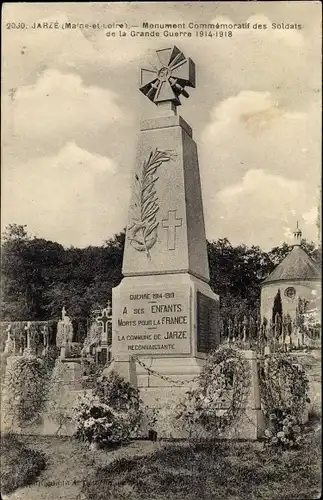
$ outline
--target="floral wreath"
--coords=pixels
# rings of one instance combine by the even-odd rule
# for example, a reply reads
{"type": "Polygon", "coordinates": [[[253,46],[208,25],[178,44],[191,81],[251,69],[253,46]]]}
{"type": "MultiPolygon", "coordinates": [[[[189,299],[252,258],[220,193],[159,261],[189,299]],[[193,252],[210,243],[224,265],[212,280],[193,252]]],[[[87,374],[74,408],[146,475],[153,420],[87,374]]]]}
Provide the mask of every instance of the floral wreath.
{"type": "Polygon", "coordinates": [[[16,423],[20,426],[27,424],[31,424],[38,419],[40,414],[43,410],[46,399],[46,395],[48,379],[48,371],[43,360],[32,355],[26,355],[17,358],[7,371],[6,376],[7,396],[4,402],[6,418],[12,424],[16,423]]]}
{"type": "Polygon", "coordinates": [[[262,403],[267,427],[264,434],[265,439],[267,439],[267,445],[271,446],[287,448],[294,447],[298,447],[302,440],[301,434],[303,425],[302,418],[306,407],[306,403],[311,401],[307,398],[308,388],[308,380],[303,366],[299,364],[297,358],[293,356],[280,353],[275,353],[265,357],[265,363],[259,370],[259,377],[262,403]]]}
{"type": "Polygon", "coordinates": [[[259,377],[262,403],[264,407],[264,412],[267,417],[274,410],[287,411],[299,419],[301,419],[306,407],[306,403],[310,402],[308,395],[309,382],[304,368],[298,361],[296,357],[285,353],[277,352],[266,356],[264,365],[259,372],[259,377]]]}
{"type": "Polygon", "coordinates": [[[207,358],[201,373],[197,380],[197,388],[187,393],[189,399],[179,404],[178,418],[182,418],[191,430],[195,425],[203,427],[206,431],[210,432],[223,433],[227,428],[232,426],[237,423],[246,405],[250,389],[251,377],[249,362],[234,347],[222,346],[220,348],[210,353],[207,358]],[[229,403],[227,408],[223,409],[223,402],[229,403]]]}

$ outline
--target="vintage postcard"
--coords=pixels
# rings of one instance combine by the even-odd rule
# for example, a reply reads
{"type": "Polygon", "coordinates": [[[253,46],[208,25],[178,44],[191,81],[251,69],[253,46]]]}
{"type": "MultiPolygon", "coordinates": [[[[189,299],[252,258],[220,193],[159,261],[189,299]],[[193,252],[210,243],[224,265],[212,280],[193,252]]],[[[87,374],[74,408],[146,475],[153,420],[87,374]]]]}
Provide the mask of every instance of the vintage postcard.
{"type": "Polygon", "coordinates": [[[313,499],[321,496],[321,113],[322,5],[316,1],[146,2],[73,2],[5,3],[2,10],[2,160],[0,361],[1,365],[1,496],[6,500],[250,500],[313,499]]]}

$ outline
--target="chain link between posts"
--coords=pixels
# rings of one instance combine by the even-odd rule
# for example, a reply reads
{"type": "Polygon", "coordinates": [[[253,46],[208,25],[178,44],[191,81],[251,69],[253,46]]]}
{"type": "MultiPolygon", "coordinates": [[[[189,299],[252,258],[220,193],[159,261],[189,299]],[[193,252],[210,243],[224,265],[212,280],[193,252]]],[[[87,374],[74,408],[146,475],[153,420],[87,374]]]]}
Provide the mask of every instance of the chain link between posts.
{"type": "Polygon", "coordinates": [[[151,375],[155,376],[167,382],[184,386],[184,385],[188,385],[194,382],[198,379],[198,376],[197,376],[190,380],[175,380],[170,377],[161,374],[147,366],[143,361],[136,357],[132,357],[132,359],[136,362],[142,367],[151,375]]]}
{"type": "MultiPolygon", "coordinates": [[[[132,360],[136,362],[142,367],[151,375],[155,376],[167,382],[169,382],[173,384],[177,384],[181,386],[188,385],[198,380],[199,376],[199,375],[190,380],[181,381],[172,379],[172,378],[161,374],[150,368],[142,361],[139,358],[132,356],[132,360]]],[[[241,408],[242,412],[246,418],[252,425],[256,426],[257,424],[253,421],[250,418],[247,413],[245,408],[241,408]]],[[[225,392],[224,395],[228,402],[231,403],[231,401],[229,397],[225,392]]]]}

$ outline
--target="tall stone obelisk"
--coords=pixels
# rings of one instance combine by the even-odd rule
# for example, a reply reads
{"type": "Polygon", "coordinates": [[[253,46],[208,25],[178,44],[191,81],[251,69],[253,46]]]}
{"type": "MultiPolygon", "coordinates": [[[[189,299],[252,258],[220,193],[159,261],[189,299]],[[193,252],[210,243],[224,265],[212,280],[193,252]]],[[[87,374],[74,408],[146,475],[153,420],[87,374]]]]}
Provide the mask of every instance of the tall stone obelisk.
{"type": "Polygon", "coordinates": [[[192,60],[185,57],[177,47],[157,51],[156,64],[152,69],[141,69],[141,90],[156,106],[156,117],[142,121],[139,135],[127,229],[123,263],[123,279],[119,286],[113,289],[113,325],[112,356],[114,360],[112,367],[137,384],[146,400],[154,400],[158,391],[169,389],[167,394],[176,397],[177,386],[173,388],[172,383],[150,374],[143,365],[148,366],[162,376],[178,380],[191,379],[199,373],[207,352],[218,344],[219,338],[219,298],[212,291],[209,285],[209,272],[197,149],[190,126],[177,113],[180,95],[188,97],[185,87],[195,87],[195,66],[192,60]]]}

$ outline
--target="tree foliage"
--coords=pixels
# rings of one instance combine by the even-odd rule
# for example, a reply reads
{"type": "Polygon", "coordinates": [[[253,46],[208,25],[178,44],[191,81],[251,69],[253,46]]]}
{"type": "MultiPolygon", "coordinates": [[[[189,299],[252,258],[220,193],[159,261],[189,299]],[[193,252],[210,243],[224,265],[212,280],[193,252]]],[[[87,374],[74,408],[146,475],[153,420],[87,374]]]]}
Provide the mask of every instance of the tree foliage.
{"type": "Polygon", "coordinates": [[[242,316],[248,313],[256,315],[259,308],[260,296],[260,285],[263,280],[275,267],[268,253],[264,252],[257,246],[248,247],[244,245],[233,247],[227,239],[221,239],[217,241],[208,243],[208,251],[210,270],[210,284],[215,293],[219,294],[222,313],[225,315],[242,316]]]}
{"type": "MultiPolygon", "coordinates": [[[[67,307],[69,315],[74,318],[87,318],[92,310],[103,307],[111,296],[111,289],[118,285],[122,278],[122,262],[125,237],[125,230],[107,240],[101,247],[91,246],[84,248],[65,248],[58,243],[30,236],[25,225],[10,224],[5,230],[2,240],[2,259],[1,302],[2,320],[43,320],[58,318],[64,305],[67,307]]],[[[222,314],[242,317],[245,313],[257,316],[259,309],[261,282],[288,253],[292,248],[285,243],[266,252],[255,246],[248,247],[244,245],[233,246],[226,238],[207,242],[210,270],[210,284],[215,293],[220,295],[222,314]]],[[[314,244],[302,240],[302,247],[315,258],[314,244]]]]}
{"type": "Polygon", "coordinates": [[[93,308],[104,306],[111,293],[111,289],[119,283],[122,277],[121,273],[124,239],[124,233],[117,234],[100,247],[89,247],[82,249],[72,247],[66,249],[62,245],[36,237],[32,238],[23,230],[25,226],[10,225],[4,233],[2,243],[2,260],[1,303],[2,319],[11,320],[41,320],[59,317],[64,304],[68,309],[69,314],[74,318],[87,317],[93,308]]]}

